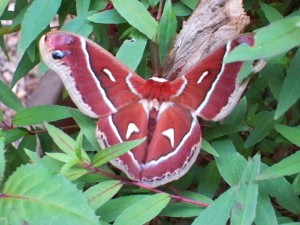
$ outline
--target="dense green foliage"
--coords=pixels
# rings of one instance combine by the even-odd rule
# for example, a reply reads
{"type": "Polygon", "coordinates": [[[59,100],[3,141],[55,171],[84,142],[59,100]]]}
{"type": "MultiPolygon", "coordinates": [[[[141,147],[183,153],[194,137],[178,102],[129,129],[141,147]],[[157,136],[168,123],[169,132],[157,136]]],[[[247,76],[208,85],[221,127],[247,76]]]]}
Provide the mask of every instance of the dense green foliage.
{"type": "Polygon", "coordinates": [[[95,121],[81,114],[78,110],[56,105],[25,108],[12,91],[12,87],[35,66],[40,62],[37,44],[40,36],[51,29],[50,23],[55,17],[60,29],[74,32],[91,38],[105,48],[110,50],[119,59],[142,76],[149,77],[153,72],[147,67],[154,41],[159,53],[156,57],[163,62],[182,23],[192,12],[198,0],[166,0],[162,12],[161,20],[157,21],[154,16],[159,8],[160,0],[112,0],[110,4],[105,0],[17,0],[13,11],[8,11],[9,0],[0,0],[0,20],[12,20],[12,25],[0,25],[0,46],[6,54],[4,36],[16,32],[20,32],[18,51],[22,57],[16,69],[12,83],[8,86],[0,80],[0,101],[8,107],[16,111],[12,124],[2,123],[0,133],[0,224],[82,224],[143,224],[153,219],[157,220],[155,224],[215,224],[252,225],[299,224],[300,206],[300,155],[298,151],[300,147],[300,49],[300,18],[299,1],[287,0],[270,0],[262,2],[255,0],[243,0],[245,8],[252,20],[250,27],[256,31],[256,45],[251,47],[242,46],[230,55],[228,60],[250,60],[264,58],[268,61],[263,70],[253,77],[245,94],[231,115],[221,123],[210,123],[202,127],[204,139],[199,160],[186,175],[179,180],[168,185],[153,189],[132,182],[123,176],[116,175],[117,171],[108,166],[109,160],[122,154],[143,141],[139,140],[122,144],[100,151],[95,136],[95,121]],[[62,131],[63,127],[58,128],[47,123],[73,117],[81,130],[70,136],[62,131]],[[36,153],[36,148],[41,148],[45,154],[41,159],[36,153]]]}

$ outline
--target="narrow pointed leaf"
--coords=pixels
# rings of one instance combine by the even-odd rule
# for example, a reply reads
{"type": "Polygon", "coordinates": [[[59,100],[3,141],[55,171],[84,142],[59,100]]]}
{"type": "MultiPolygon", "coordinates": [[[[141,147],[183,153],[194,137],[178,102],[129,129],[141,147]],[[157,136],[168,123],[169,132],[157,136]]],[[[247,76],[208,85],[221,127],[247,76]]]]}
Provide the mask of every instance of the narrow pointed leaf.
{"type": "Polygon", "coordinates": [[[21,54],[22,53],[26,50],[33,41],[37,39],[38,35],[48,26],[53,19],[57,12],[61,4],[61,0],[50,1],[40,0],[34,0],[28,8],[24,16],[22,23],[20,34],[21,39],[18,46],[18,50],[21,54]]]}
{"type": "Polygon", "coordinates": [[[71,117],[71,115],[68,107],[55,105],[45,105],[43,106],[36,106],[19,111],[13,118],[14,125],[15,124],[21,126],[41,124],[45,122],[50,122],[59,120],[71,117]]]}
{"type": "Polygon", "coordinates": [[[278,20],[283,19],[283,16],[274,8],[270,5],[267,4],[263,2],[260,2],[261,8],[263,11],[266,17],[270,23],[278,20]]]}
{"type": "Polygon", "coordinates": [[[95,210],[102,206],[105,203],[109,200],[119,191],[122,186],[122,182],[121,181],[113,180],[108,180],[110,181],[105,181],[98,184],[90,188],[86,191],[84,193],[88,200],[90,206],[95,210]]]}
{"type": "Polygon", "coordinates": [[[201,213],[194,221],[191,225],[200,225],[207,224],[209,220],[209,224],[210,225],[226,225],[228,220],[230,216],[230,212],[233,205],[234,200],[234,196],[235,194],[232,188],[231,188],[220,196],[209,206],[204,210],[201,213]]]}
{"type": "Polygon", "coordinates": [[[4,153],[4,138],[2,133],[0,130],[0,187],[2,186],[1,184],[4,176],[5,164],[6,160],[5,162],[4,153]]]}
{"type": "Polygon", "coordinates": [[[300,93],[299,89],[300,85],[300,78],[299,74],[300,68],[300,50],[298,50],[291,63],[288,69],[287,74],[284,80],[281,91],[280,91],[278,103],[275,114],[274,118],[277,119],[281,116],[294,104],[300,99],[300,93]]]}
{"type": "Polygon", "coordinates": [[[260,170],[260,159],[259,155],[255,155],[247,164],[241,178],[239,183],[237,186],[237,191],[235,197],[234,205],[232,210],[231,221],[231,225],[241,225],[239,224],[248,225],[252,225],[255,217],[256,211],[258,192],[258,184],[254,178],[259,174],[260,170]]]}
{"type": "Polygon", "coordinates": [[[23,105],[13,92],[8,86],[4,84],[2,80],[0,80],[0,102],[1,102],[8,107],[16,111],[20,111],[23,109],[23,105]]]}
{"type": "Polygon", "coordinates": [[[177,22],[176,17],[173,11],[172,4],[170,0],[167,0],[165,4],[159,27],[159,49],[160,61],[163,63],[167,57],[168,53],[169,53],[170,47],[175,37],[176,33],[177,22]]]}
{"type": "Polygon", "coordinates": [[[244,145],[246,149],[254,145],[260,141],[264,138],[273,130],[275,125],[278,122],[273,119],[274,117],[274,112],[263,112],[261,117],[259,119],[255,126],[255,128],[251,131],[249,136],[244,145]]]}
{"type": "Polygon", "coordinates": [[[230,186],[237,185],[239,182],[247,162],[245,158],[237,152],[236,151],[235,147],[232,143],[232,142],[228,140],[223,140],[225,141],[219,141],[212,143],[213,146],[216,150],[220,156],[215,158],[216,162],[216,164],[222,177],[230,186]],[[230,162],[232,163],[227,163],[230,162]]]}
{"type": "Polygon", "coordinates": [[[276,216],[275,211],[271,202],[270,198],[266,193],[262,192],[260,192],[258,198],[256,214],[255,223],[257,225],[278,225],[278,222],[276,216]]]}
{"type": "Polygon", "coordinates": [[[77,110],[75,109],[70,109],[70,112],[72,116],[76,122],[79,126],[84,135],[87,139],[92,145],[95,149],[96,150],[100,150],[100,147],[97,140],[95,136],[96,125],[95,120],[92,119],[83,114],[77,110]]]}
{"type": "Polygon", "coordinates": [[[253,60],[270,57],[285,53],[291,49],[295,47],[300,45],[300,27],[299,23],[300,21],[300,16],[294,16],[292,17],[286,17],[258,30],[255,36],[255,42],[254,46],[242,45],[234,49],[226,58],[226,62],[243,61],[253,60]]]}
{"type": "Polygon", "coordinates": [[[159,214],[160,211],[168,204],[170,200],[170,196],[167,194],[156,194],[151,196],[150,196],[134,204],[128,208],[124,210],[122,214],[117,218],[114,224],[115,225],[122,225],[126,224],[135,225],[145,224],[159,214]]]}
{"type": "Polygon", "coordinates": [[[136,140],[126,142],[116,145],[112,146],[100,151],[94,156],[93,160],[93,164],[94,166],[98,166],[102,165],[119,156],[125,153],[131,149],[137,146],[143,142],[144,140],[145,142],[145,138],[144,138],[136,140]]]}
{"type": "Polygon", "coordinates": [[[125,40],[119,49],[119,50],[116,55],[117,60],[118,59],[130,68],[131,69],[135,71],[142,59],[142,57],[144,53],[147,42],[147,38],[142,34],[136,31],[131,34],[131,39],[129,40],[125,40]],[[130,54],[127,53],[131,52],[130,53],[130,54]]]}
{"type": "Polygon", "coordinates": [[[127,0],[125,4],[123,0],[112,0],[112,2],[114,6],[119,13],[127,22],[138,30],[142,33],[146,35],[149,39],[154,40],[154,38],[157,32],[158,26],[158,24],[145,7],[140,1],[136,0],[127,0]]]}
{"type": "Polygon", "coordinates": [[[88,18],[91,22],[103,24],[119,24],[126,23],[126,20],[119,14],[117,10],[113,9],[111,10],[109,10],[97,13],[90,16],[88,18]]]}
{"type": "Polygon", "coordinates": [[[291,142],[299,147],[300,147],[300,126],[295,127],[291,127],[283,125],[276,125],[275,128],[277,132],[278,132],[284,137],[291,142]]]}
{"type": "Polygon", "coordinates": [[[263,171],[261,175],[257,176],[256,180],[272,179],[284,176],[292,175],[298,173],[300,173],[300,151],[297,152],[282,160],[279,163],[275,164],[272,166],[263,171]]]}
{"type": "Polygon", "coordinates": [[[75,151],[76,143],[74,140],[61,130],[52,125],[45,123],[45,126],[49,134],[52,138],[53,140],[60,149],[67,154],[75,157],[75,151]]]}

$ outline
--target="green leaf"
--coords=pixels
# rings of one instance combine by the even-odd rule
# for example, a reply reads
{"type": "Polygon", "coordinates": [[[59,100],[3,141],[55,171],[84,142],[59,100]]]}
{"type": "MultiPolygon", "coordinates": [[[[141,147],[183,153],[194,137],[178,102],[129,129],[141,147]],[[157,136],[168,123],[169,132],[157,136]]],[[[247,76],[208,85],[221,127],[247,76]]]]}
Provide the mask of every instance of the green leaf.
{"type": "Polygon", "coordinates": [[[109,10],[97,13],[92,15],[88,17],[88,20],[95,23],[106,24],[119,24],[126,23],[126,20],[119,14],[117,10],[113,9],[111,10],[109,10]]]}
{"type": "Polygon", "coordinates": [[[116,220],[114,224],[115,225],[138,225],[147,223],[149,221],[159,214],[160,211],[167,205],[170,200],[170,196],[167,194],[156,194],[151,196],[150,196],[134,204],[128,208],[124,210],[116,220]]]}
{"type": "Polygon", "coordinates": [[[16,96],[8,86],[4,84],[2,80],[0,80],[0,102],[1,102],[8,107],[16,111],[21,111],[23,108],[23,106],[19,99],[16,96]]]}
{"type": "Polygon", "coordinates": [[[130,69],[134,71],[138,66],[142,58],[147,42],[147,38],[142,34],[137,31],[133,31],[131,35],[131,39],[129,40],[125,40],[119,49],[116,55],[116,58],[129,67],[130,69]],[[130,54],[127,53],[131,52],[130,53],[130,54]]]}
{"type": "Polygon", "coordinates": [[[299,147],[300,147],[300,127],[291,127],[283,125],[276,125],[275,128],[275,130],[281,134],[284,137],[291,142],[299,147]]]}
{"type": "Polygon", "coordinates": [[[94,148],[96,151],[100,150],[100,147],[95,135],[96,125],[96,124],[95,120],[88,117],[76,109],[71,108],[70,111],[71,114],[74,119],[79,126],[84,135],[94,148]]]}
{"type": "Polygon", "coordinates": [[[204,139],[202,139],[201,145],[201,149],[202,149],[208,153],[209,153],[216,157],[219,157],[219,155],[216,151],[209,143],[210,142],[208,142],[204,139]]]}
{"type": "Polygon", "coordinates": [[[74,140],[61,130],[52,125],[45,123],[45,126],[49,134],[55,143],[62,151],[68,155],[72,156],[76,156],[75,155],[76,142],[74,140]]]}
{"type": "MultiPolygon", "coordinates": [[[[280,161],[279,163],[275,164],[272,166],[263,171],[262,174],[256,177],[257,180],[272,179],[284,176],[292,175],[293,174],[300,173],[300,151],[299,151],[280,161]]],[[[299,135],[298,138],[300,137],[299,135]]]]}
{"type": "Polygon", "coordinates": [[[122,182],[117,180],[109,180],[100,183],[90,188],[86,191],[84,193],[86,197],[88,200],[90,206],[95,210],[102,206],[105,203],[109,200],[120,190],[122,186],[122,182]]]}
{"type": "Polygon", "coordinates": [[[277,119],[281,116],[294,104],[300,99],[300,93],[299,89],[300,85],[300,78],[299,74],[300,68],[300,50],[298,50],[291,63],[288,69],[287,74],[284,80],[281,91],[280,91],[278,103],[275,114],[274,118],[277,119]]]}
{"type": "Polygon", "coordinates": [[[30,164],[21,167],[10,177],[4,186],[3,192],[0,198],[0,218],[5,219],[8,224],[23,224],[25,220],[27,224],[37,225],[41,224],[41,217],[44,224],[84,225],[99,225],[98,219],[93,211],[89,206],[86,199],[80,190],[78,190],[75,185],[66,180],[63,176],[51,173],[41,166],[36,164],[30,164]]]}
{"type": "Polygon", "coordinates": [[[228,224],[226,223],[229,218],[231,209],[233,205],[234,201],[234,197],[235,193],[232,188],[231,188],[221,195],[211,204],[205,209],[203,211],[194,221],[191,225],[200,225],[207,224],[208,220],[209,221],[209,225],[224,225],[228,224]]]}
{"type": "Polygon", "coordinates": [[[34,62],[32,62],[27,52],[25,52],[21,58],[14,73],[13,79],[11,83],[11,86],[13,86],[23,77],[32,69],[39,63],[39,57],[35,57],[35,58],[34,62]]]}
{"type": "Polygon", "coordinates": [[[277,21],[273,23],[268,26],[259,29],[255,35],[255,43],[252,47],[245,44],[240,45],[231,52],[229,54],[226,58],[226,63],[237,61],[245,61],[271,57],[277,55],[285,53],[291,49],[295,47],[300,45],[300,16],[296,16],[292,17],[288,17],[277,21]]]}
{"type": "Polygon", "coordinates": [[[278,222],[276,216],[275,211],[272,204],[269,196],[265,193],[260,191],[258,198],[257,205],[256,215],[255,220],[255,224],[258,225],[278,225],[278,222]]]}
{"type": "Polygon", "coordinates": [[[88,11],[89,10],[90,0],[76,0],[76,8],[77,14],[78,16],[88,11]]]}
{"type": "Polygon", "coordinates": [[[232,210],[231,221],[230,225],[238,225],[242,224],[245,225],[249,225],[253,224],[256,212],[257,201],[258,193],[258,183],[253,179],[258,175],[260,171],[260,159],[259,155],[257,155],[250,159],[245,168],[241,178],[237,187],[234,203],[232,210]]]}
{"type": "Polygon", "coordinates": [[[69,22],[62,26],[61,30],[65,31],[69,31],[86,37],[90,35],[93,29],[93,25],[88,19],[88,17],[95,13],[94,11],[90,11],[88,12],[82,13],[82,14],[71,20],[69,22]]]}
{"type": "Polygon", "coordinates": [[[3,133],[5,137],[5,144],[8,144],[18,140],[23,137],[26,136],[30,135],[29,131],[24,128],[14,128],[12,129],[4,130],[3,133]]]}
{"type": "Polygon", "coordinates": [[[117,145],[112,146],[100,151],[94,156],[93,161],[93,165],[95,166],[99,166],[104,164],[115,158],[116,158],[130,150],[135,147],[139,145],[146,140],[146,138],[142,138],[137,140],[125,142],[117,145]]]}
{"type": "MultiPolygon", "coordinates": [[[[260,191],[267,193],[271,196],[275,198],[277,203],[278,203],[283,207],[289,211],[293,212],[295,214],[299,214],[300,212],[300,202],[299,197],[298,195],[294,193],[294,190],[291,184],[284,178],[276,178],[278,179],[265,180],[261,182],[260,183],[260,191]]],[[[266,165],[262,165],[262,170],[264,170],[268,168],[266,165]]]]}
{"type": "Polygon", "coordinates": [[[8,5],[8,3],[11,1],[7,0],[1,0],[0,5],[0,18],[8,5]]]}
{"type": "Polygon", "coordinates": [[[183,3],[191,9],[194,10],[196,6],[199,2],[198,0],[181,0],[182,4],[183,3]]]}
{"type": "Polygon", "coordinates": [[[260,2],[261,8],[263,11],[267,19],[270,23],[278,20],[283,19],[283,16],[274,8],[270,5],[267,4],[263,2],[260,2]]]}
{"type": "Polygon", "coordinates": [[[38,35],[48,26],[53,19],[57,12],[61,4],[61,0],[50,1],[40,0],[34,0],[28,8],[24,16],[22,23],[20,34],[20,41],[18,47],[18,51],[22,54],[29,46],[33,41],[37,39],[38,35]]]}
{"type": "Polygon", "coordinates": [[[163,63],[166,59],[170,49],[172,43],[174,39],[176,34],[177,20],[172,8],[172,4],[170,0],[167,0],[165,4],[164,8],[159,27],[159,50],[160,62],[163,63]]]}
{"type": "Polygon", "coordinates": [[[237,185],[240,181],[243,172],[246,165],[246,159],[235,150],[235,147],[230,140],[224,140],[222,141],[217,141],[212,143],[213,146],[216,150],[220,156],[220,157],[215,158],[216,164],[220,173],[222,177],[230,186],[237,185]],[[227,163],[230,162],[232,163],[227,163]]]}
{"type": "Polygon", "coordinates": [[[129,196],[124,196],[117,198],[111,200],[106,203],[97,210],[97,215],[100,215],[101,219],[106,220],[104,221],[110,222],[115,221],[118,216],[127,208],[128,208],[132,205],[148,197],[148,195],[131,195],[129,196]]]}
{"type": "Polygon", "coordinates": [[[260,117],[256,124],[254,129],[251,131],[249,136],[244,145],[246,147],[244,148],[249,148],[257,143],[267,136],[274,128],[274,127],[277,122],[273,119],[274,117],[274,112],[262,112],[260,115],[260,117]]]}
{"type": "Polygon", "coordinates": [[[2,187],[2,181],[4,177],[5,165],[6,162],[4,156],[4,140],[5,140],[1,131],[0,129],[0,187],[2,187]]]}
{"type": "Polygon", "coordinates": [[[179,202],[175,203],[171,203],[166,206],[161,212],[159,215],[161,216],[176,217],[180,217],[184,218],[189,217],[194,217],[199,215],[204,209],[204,208],[199,207],[199,206],[188,203],[182,202],[179,202]]]}
{"type": "Polygon", "coordinates": [[[217,167],[215,161],[211,161],[201,172],[201,174],[199,171],[199,181],[198,190],[197,192],[208,197],[213,198],[217,189],[219,186],[221,179],[221,177],[217,167]]]}
{"type": "Polygon", "coordinates": [[[55,105],[46,105],[42,106],[35,106],[30,108],[24,109],[23,110],[18,112],[13,118],[14,125],[15,124],[20,126],[33,125],[40,124],[44,122],[45,121],[50,122],[59,120],[71,117],[71,115],[68,107],[55,105]]]}
{"type": "Polygon", "coordinates": [[[119,13],[127,22],[138,30],[142,33],[146,35],[149,39],[154,40],[156,33],[157,35],[158,24],[155,20],[150,14],[147,10],[142,3],[137,0],[127,0],[125,5],[123,0],[112,0],[112,2],[115,8],[119,13]]]}
{"type": "Polygon", "coordinates": [[[207,128],[204,133],[206,135],[204,136],[206,140],[210,140],[218,138],[229,134],[236,133],[242,131],[248,131],[249,128],[247,126],[234,124],[223,124],[225,125],[221,125],[207,128]]]}

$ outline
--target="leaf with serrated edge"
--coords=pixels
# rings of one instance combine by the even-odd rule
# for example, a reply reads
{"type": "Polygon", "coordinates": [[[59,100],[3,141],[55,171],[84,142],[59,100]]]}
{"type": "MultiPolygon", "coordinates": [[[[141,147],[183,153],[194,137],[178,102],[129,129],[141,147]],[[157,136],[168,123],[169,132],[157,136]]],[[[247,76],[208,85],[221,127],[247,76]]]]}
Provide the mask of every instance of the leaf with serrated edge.
{"type": "Polygon", "coordinates": [[[0,217],[8,219],[8,224],[23,224],[25,220],[29,224],[41,224],[42,221],[51,221],[51,224],[78,225],[99,225],[98,219],[94,212],[90,207],[86,199],[80,190],[73,184],[60,175],[54,174],[45,169],[43,166],[35,164],[29,164],[19,168],[9,178],[5,184],[2,193],[2,197],[0,201],[0,217]],[[14,218],[14,223],[9,222],[14,218]],[[18,216],[16,220],[16,215],[18,216]]]}
{"type": "Polygon", "coordinates": [[[117,145],[112,146],[98,152],[94,157],[92,161],[94,166],[98,166],[102,165],[119,156],[125,153],[131,149],[139,145],[146,140],[146,138],[142,138],[137,140],[125,142],[117,145]]]}
{"type": "Polygon", "coordinates": [[[159,214],[160,211],[168,204],[170,200],[170,196],[167,194],[155,194],[144,199],[132,205],[128,208],[124,210],[121,214],[116,220],[114,224],[115,225],[122,225],[126,224],[135,225],[145,224],[159,214]]]}
{"type": "Polygon", "coordinates": [[[84,193],[88,200],[90,206],[95,210],[102,206],[105,203],[109,200],[119,191],[122,186],[122,182],[117,180],[108,180],[110,181],[105,181],[93,186],[84,192],[84,193]]]}

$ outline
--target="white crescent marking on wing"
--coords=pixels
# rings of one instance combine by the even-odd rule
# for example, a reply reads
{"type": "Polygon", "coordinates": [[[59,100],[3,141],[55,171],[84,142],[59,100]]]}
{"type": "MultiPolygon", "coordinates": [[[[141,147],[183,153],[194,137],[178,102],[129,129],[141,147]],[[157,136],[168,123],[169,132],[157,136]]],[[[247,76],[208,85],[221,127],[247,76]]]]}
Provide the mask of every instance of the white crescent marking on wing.
{"type": "MultiPolygon", "coordinates": [[[[162,157],[161,157],[157,160],[153,160],[145,164],[142,164],[142,166],[144,169],[157,166],[159,164],[162,162],[167,160],[177,154],[179,154],[178,153],[182,147],[182,146],[191,135],[192,132],[195,126],[197,126],[198,121],[197,120],[195,114],[192,113],[193,118],[194,118],[189,131],[188,131],[182,139],[180,143],[175,150],[170,153],[162,157]]],[[[198,151],[200,149],[200,145],[199,144],[199,148],[198,151]]],[[[199,142],[200,144],[200,139],[199,142]]]]}
{"type": "Polygon", "coordinates": [[[80,40],[83,52],[85,56],[87,67],[89,71],[92,75],[92,77],[95,82],[100,93],[103,98],[104,101],[108,106],[111,110],[112,112],[116,112],[117,110],[112,103],[108,98],[105,92],[100,83],[100,82],[96,77],[96,76],[93,71],[90,64],[89,55],[86,49],[86,41],[84,39],[80,38],[80,40]]]}
{"type": "Polygon", "coordinates": [[[131,92],[141,98],[144,97],[135,89],[130,80],[133,75],[130,73],[126,76],[126,79],[125,80],[127,85],[131,92]]]}
{"type": "Polygon", "coordinates": [[[103,71],[109,78],[111,81],[116,82],[116,80],[110,70],[109,70],[105,68],[104,67],[103,71]]]}
{"type": "Polygon", "coordinates": [[[203,72],[199,79],[198,78],[197,84],[201,83],[206,76],[210,74],[208,73],[210,72],[207,71],[203,72]]]}
{"type": "Polygon", "coordinates": [[[225,66],[224,60],[225,58],[228,54],[230,50],[231,44],[232,43],[231,41],[227,43],[226,47],[226,51],[223,58],[222,63],[221,69],[217,77],[213,83],[211,88],[208,92],[204,100],[201,104],[197,109],[195,112],[198,116],[200,113],[207,104],[213,91],[214,91],[217,84],[223,72],[224,72],[225,66]]]}
{"type": "Polygon", "coordinates": [[[171,128],[169,129],[168,129],[162,132],[161,134],[169,139],[170,143],[172,148],[174,148],[174,137],[175,139],[174,134],[174,130],[175,129],[171,128]]]}
{"type": "Polygon", "coordinates": [[[137,128],[136,124],[132,123],[129,123],[128,126],[126,134],[126,139],[127,139],[134,133],[138,133],[140,131],[138,127],[137,128]]]}

